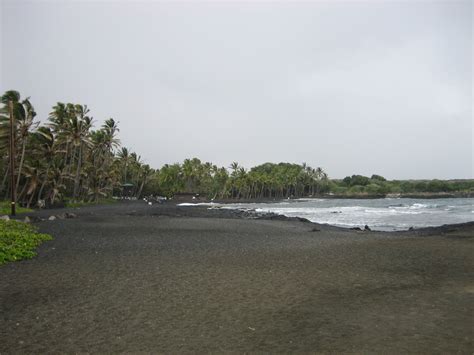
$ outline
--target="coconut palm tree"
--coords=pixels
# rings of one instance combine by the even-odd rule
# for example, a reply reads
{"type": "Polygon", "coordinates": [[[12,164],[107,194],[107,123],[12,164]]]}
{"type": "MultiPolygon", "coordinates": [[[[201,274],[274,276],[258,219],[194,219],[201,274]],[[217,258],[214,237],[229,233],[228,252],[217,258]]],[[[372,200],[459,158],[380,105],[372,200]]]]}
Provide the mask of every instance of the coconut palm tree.
{"type": "Polygon", "coordinates": [[[153,173],[154,172],[153,169],[151,169],[149,165],[145,164],[146,165],[141,166],[141,183],[138,191],[136,195],[137,198],[140,198],[141,195],[144,187],[147,182],[149,178],[153,173]]]}
{"type": "Polygon", "coordinates": [[[33,105],[30,103],[29,98],[22,101],[21,105],[18,105],[18,109],[19,117],[17,117],[17,129],[18,139],[21,143],[21,150],[20,161],[18,169],[18,174],[16,184],[16,190],[18,190],[20,183],[24,161],[27,142],[32,128],[38,126],[38,123],[34,123],[34,119],[36,115],[33,105]]]}
{"type": "Polygon", "coordinates": [[[124,147],[122,147],[119,151],[117,155],[118,158],[122,167],[122,182],[125,183],[127,182],[127,178],[128,168],[131,161],[130,153],[129,152],[128,148],[124,147]]]}
{"type": "MultiPolygon", "coordinates": [[[[21,101],[21,96],[19,92],[13,90],[9,90],[1,97],[1,101],[4,105],[4,108],[2,116],[2,122],[4,126],[2,130],[5,134],[7,130],[10,131],[11,127],[9,118],[10,114],[13,116],[14,124],[15,125],[12,130],[13,134],[8,134],[9,139],[15,142],[18,131],[18,122],[26,116],[25,109],[21,101]]],[[[12,187],[14,183],[14,186],[13,188],[15,196],[17,191],[20,177],[20,174],[18,174],[18,184],[14,180],[14,173],[12,181],[10,183],[12,187]]],[[[8,155],[11,160],[11,155],[15,156],[17,150],[13,149],[14,150],[10,149],[8,155]]],[[[4,181],[6,182],[6,177],[9,173],[10,166],[8,169],[6,169],[4,181]]],[[[5,142],[1,145],[6,145],[6,140],[5,142]]],[[[22,161],[21,165],[24,163],[22,161]]]]}
{"type": "Polygon", "coordinates": [[[90,134],[89,130],[92,125],[92,118],[86,115],[89,111],[86,105],[74,105],[74,114],[69,117],[65,131],[66,140],[70,143],[74,150],[73,157],[77,154],[76,171],[74,181],[73,199],[76,199],[79,191],[80,183],[80,176],[83,158],[84,145],[91,146],[90,134]]]}
{"type": "Polygon", "coordinates": [[[37,150],[43,159],[42,159],[45,163],[46,167],[44,171],[43,178],[37,197],[38,201],[42,200],[44,188],[48,182],[49,170],[56,156],[63,152],[58,148],[55,136],[49,127],[43,127],[38,128],[33,138],[35,142],[35,146],[37,150]]]}

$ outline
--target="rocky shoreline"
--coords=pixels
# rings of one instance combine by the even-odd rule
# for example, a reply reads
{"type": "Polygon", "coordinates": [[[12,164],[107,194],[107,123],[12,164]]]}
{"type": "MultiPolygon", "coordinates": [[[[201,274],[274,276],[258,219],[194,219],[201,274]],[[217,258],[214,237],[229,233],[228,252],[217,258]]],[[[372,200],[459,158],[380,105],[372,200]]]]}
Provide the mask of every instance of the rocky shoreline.
{"type": "MultiPolygon", "coordinates": [[[[370,225],[366,225],[364,229],[356,227],[348,228],[316,223],[301,217],[290,217],[270,212],[262,212],[251,209],[232,209],[219,207],[199,206],[179,206],[173,201],[150,205],[141,201],[124,201],[120,203],[126,206],[134,206],[130,210],[129,215],[142,215],[147,214],[174,217],[226,218],[239,219],[273,220],[295,222],[300,222],[314,225],[317,228],[330,229],[344,231],[354,230],[371,231],[370,225]]],[[[76,218],[84,213],[89,214],[93,211],[99,211],[106,212],[111,209],[115,205],[95,205],[86,207],[37,210],[37,211],[18,215],[15,219],[30,223],[37,223],[49,220],[59,220],[76,218]]],[[[444,233],[447,231],[468,229],[469,231],[474,225],[474,221],[470,222],[455,224],[447,224],[435,227],[413,228],[403,231],[376,231],[379,233],[409,233],[413,234],[444,233]]],[[[275,202],[271,201],[264,200],[267,202],[275,202]]],[[[220,201],[218,203],[224,203],[220,201]]]]}

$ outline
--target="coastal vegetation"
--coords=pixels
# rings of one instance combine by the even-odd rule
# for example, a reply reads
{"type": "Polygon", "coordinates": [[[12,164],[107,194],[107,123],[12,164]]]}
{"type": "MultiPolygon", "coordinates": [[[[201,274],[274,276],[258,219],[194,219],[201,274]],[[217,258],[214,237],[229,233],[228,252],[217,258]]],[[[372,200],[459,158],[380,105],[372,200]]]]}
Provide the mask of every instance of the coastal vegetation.
{"type": "Polygon", "coordinates": [[[354,175],[341,179],[330,179],[322,167],[312,167],[304,163],[266,163],[247,169],[235,162],[224,168],[209,162],[202,162],[199,158],[186,159],[182,163],[166,164],[159,169],[153,169],[142,161],[140,156],[126,147],[120,146],[118,122],[111,118],[106,119],[98,128],[94,128],[95,121],[86,105],[58,102],[53,106],[49,115],[39,122],[33,105],[29,98],[22,98],[19,92],[10,90],[1,97],[0,118],[0,199],[9,200],[13,189],[20,207],[64,206],[77,207],[92,203],[109,203],[113,196],[125,195],[137,198],[147,195],[158,195],[171,197],[178,193],[196,194],[209,199],[270,199],[321,196],[352,197],[382,197],[390,194],[413,195],[451,194],[458,196],[472,196],[474,192],[474,180],[395,180],[389,181],[379,175],[366,176],[354,175]],[[13,187],[11,182],[9,138],[11,114],[13,116],[14,158],[13,187]]]}
{"type": "Polygon", "coordinates": [[[241,166],[237,162],[233,162],[228,169],[220,167],[208,162],[203,163],[198,158],[187,159],[181,164],[164,165],[161,169],[156,171],[151,178],[146,191],[151,192],[157,191],[161,194],[170,197],[177,193],[196,193],[211,199],[252,199],[300,197],[328,192],[329,182],[327,174],[320,168],[313,168],[305,164],[278,163],[280,164],[267,163],[253,167],[248,170],[241,166]]]}
{"type": "Polygon", "coordinates": [[[391,194],[410,197],[424,197],[449,195],[456,196],[474,196],[474,180],[470,179],[460,180],[439,180],[435,179],[431,180],[387,180],[383,177],[379,175],[373,175],[369,178],[361,175],[348,176],[341,180],[335,179],[331,180],[329,188],[332,194],[345,197],[369,196],[382,197],[391,194]]]}
{"type": "Polygon", "coordinates": [[[12,220],[0,220],[0,265],[12,261],[31,258],[36,255],[35,249],[44,241],[51,240],[51,236],[37,232],[36,228],[26,223],[12,220]]]}
{"type": "Polygon", "coordinates": [[[327,196],[346,198],[382,197],[390,195],[417,197],[448,196],[474,196],[474,180],[388,180],[381,176],[375,174],[370,177],[359,175],[348,176],[343,179],[330,179],[325,171],[321,167],[314,168],[304,163],[300,164],[282,163],[277,164],[267,163],[246,169],[234,161],[227,169],[208,162],[201,162],[198,158],[187,159],[181,164],[177,163],[164,166],[153,173],[144,191],[148,194],[159,194],[170,197],[178,193],[194,193],[210,199],[270,199],[327,196]]]}
{"type": "Polygon", "coordinates": [[[110,197],[115,193],[119,193],[123,184],[128,184],[134,188],[129,192],[133,196],[139,196],[150,175],[153,171],[148,165],[142,162],[140,156],[125,147],[121,147],[117,136],[119,131],[118,124],[113,118],[106,119],[98,129],[94,129],[94,120],[87,105],[59,102],[53,106],[48,118],[40,125],[34,107],[29,98],[24,98],[16,91],[8,91],[0,98],[3,105],[0,110],[0,151],[2,155],[0,162],[0,196],[5,200],[11,197],[12,185],[11,179],[9,139],[10,125],[10,115],[13,115],[13,127],[15,166],[13,177],[13,188],[19,204],[25,207],[47,205],[53,205],[67,201],[71,204],[83,202],[97,202],[110,197]]]}

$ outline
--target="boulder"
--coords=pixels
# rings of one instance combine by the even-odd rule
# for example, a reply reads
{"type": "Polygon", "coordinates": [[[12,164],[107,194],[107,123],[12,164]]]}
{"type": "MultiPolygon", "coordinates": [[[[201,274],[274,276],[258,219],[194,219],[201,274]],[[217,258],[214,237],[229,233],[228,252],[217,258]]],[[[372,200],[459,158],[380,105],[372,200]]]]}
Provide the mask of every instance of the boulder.
{"type": "Polygon", "coordinates": [[[53,221],[56,220],[56,216],[53,215],[48,218],[49,221],[53,221]]]}
{"type": "Polygon", "coordinates": [[[0,220],[8,220],[6,221],[10,220],[10,217],[8,215],[2,215],[4,216],[0,216],[0,220]]]}
{"type": "Polygon", "coordinates": [[[34,223],[38,222],[43,221],[43,219],[37,216],[25,216],[24,222],[27,223],[34,223]]]}
{"type": "Polygon", "coordinates": [[[69,212],[67,212],[64,214],[65,218],[69,219],[73,218],[77,218],[77,215],[73,213],[69,212]]]}

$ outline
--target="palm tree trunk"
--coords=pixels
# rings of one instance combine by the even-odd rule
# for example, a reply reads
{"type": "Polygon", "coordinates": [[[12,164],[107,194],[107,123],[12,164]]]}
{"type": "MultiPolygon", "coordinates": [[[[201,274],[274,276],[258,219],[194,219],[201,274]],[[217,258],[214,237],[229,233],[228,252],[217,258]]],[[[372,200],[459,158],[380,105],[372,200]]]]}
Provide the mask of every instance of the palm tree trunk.
{"type": "MultiPolygon", "coordinates": [[[[64,160],[64,164],[63,173],[67,173],[68,172],[67,169],[68,165],[67,164],[69,148],[69,142],[66,142],[66,146],[64,160]]],[[[62,173],[59,180],[59,184],[61,184],[63,180],[63,175],[62,173]]]]}
{"type": "Polygon", "coordinates": [[[20,162],[19,167],[17,180],[16,185],[16,191],[18,190],[20,182],[21,174],[23,166],[25,153],[26,143],[27,139],[26,136],[23,140],[22,145],[22,150],[20,162]]]}
{"type": "Polygon", "coordinates": [[[143,188],[146,182],[146,179],[143,179],[143,180],[140,187],[138,192],[136,196],[137,198],[141,198],[140,197],[142,193],[143,188]]]}
{"type": "Polygon", "coordinates": [[[25,207],[30,208],[30,206],[34,196],[35,196],[36,188],[31,194],[31,195],[27,203],[27,206],[25,207]]]}
{"type": "Polygon", "coordinates": [[[53,187],[50,198],[51,204],[55,204],[54,203],[56,196],[56,191],[53,187]]]}
{"type": "Polygon", "coordinates": [[[82,161],[82,149],[83,145],[81,142],[79,149],[79,154],[76,172],[75,180],[74,184],[73,199],[75,199],[77,195],[79,189],[80,179],[80,172],[82,161]]]}
{"type": "Polygon", "coordinates": [[[25,182],[25,184],[20,193],[18,196],[17,201],[21,201],[23,196],[26,191],[28,184],[28,182],[25,182]]]}
{"type": "Polygon", "coordinates": [[[40,188],[38,195],[38,200],[41,200],[43,190],[46,184],[48,179],[48,175],[51,164],[52,163],[49,163],[45,174],[45,178],[40,188]]]}
{"type": "Polygon", "coordinates": [[[8,177],[10,167],[8,164],[6,168],[5,174],[2,180],[2,184],[0,190],[1,191],[3,191],[8,177]]]}

